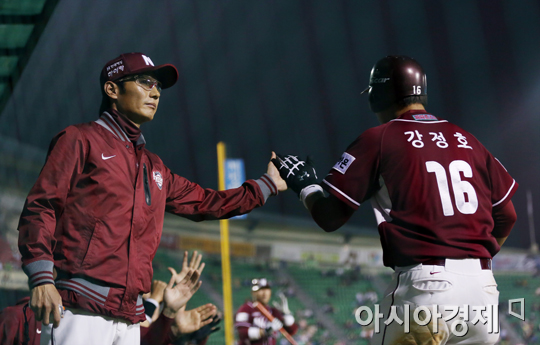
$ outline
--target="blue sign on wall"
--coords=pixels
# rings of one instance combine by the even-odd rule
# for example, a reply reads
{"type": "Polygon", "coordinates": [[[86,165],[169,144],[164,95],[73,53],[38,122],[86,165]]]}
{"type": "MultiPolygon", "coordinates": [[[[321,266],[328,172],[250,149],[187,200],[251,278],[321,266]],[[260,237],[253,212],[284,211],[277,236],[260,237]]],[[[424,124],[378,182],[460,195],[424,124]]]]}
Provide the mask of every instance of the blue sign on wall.
{"type": "MultiPolygon", "coordinates": [[[[244,163],[243,159],[225,159],[225,189],[230,189],[240,187],[245,181],[245,170],[244,163]]],[[[246,215],[242,215],[231,218],[232,219],[243,219],[247,218],[247,213],[246,215]]]]}

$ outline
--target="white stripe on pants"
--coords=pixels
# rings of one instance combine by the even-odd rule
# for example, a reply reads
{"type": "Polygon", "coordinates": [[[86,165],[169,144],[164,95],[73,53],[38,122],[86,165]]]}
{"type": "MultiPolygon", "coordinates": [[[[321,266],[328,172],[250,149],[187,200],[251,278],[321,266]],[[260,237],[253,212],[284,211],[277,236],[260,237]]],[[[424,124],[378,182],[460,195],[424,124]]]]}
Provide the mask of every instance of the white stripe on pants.
{"type": "Polygon", "coordinates": [[[108,317],[77,309],[66,308],[64,317],[61,320],[59,327],[53,330],[51,323],[49,326],[42,325],[42,329],[40,345],[92,345],[96,344],[105,345],[140,345],[140,323],[132,324],[125,320],[108,317]]]}

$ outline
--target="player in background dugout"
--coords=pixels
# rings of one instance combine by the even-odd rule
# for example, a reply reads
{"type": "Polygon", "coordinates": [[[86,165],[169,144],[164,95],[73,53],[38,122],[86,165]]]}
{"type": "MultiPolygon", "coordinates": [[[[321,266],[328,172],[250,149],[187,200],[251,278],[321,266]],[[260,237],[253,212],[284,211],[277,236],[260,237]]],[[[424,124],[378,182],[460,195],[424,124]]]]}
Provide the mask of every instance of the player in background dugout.
{"type": "MultiPolygon", "coordinates": [[[[374,211],[383,250],[383,264],[394,269],[394,278],[385,294],[380,307],[383,316],[373,338],[372,344],[422,343],[429,344],[494,344],[498,339],[498,321],[471,323],[475,316],[469,309],[471,315],[463,327],[468,330],[463,336],[456,326],[457,316],[446,321],[433,317],[429,325],[421,326],[413,322],[412,314],[417,306],[439,307],[465,306],[485,308],[484,319],[488,318],[490,306],[497,306],[499,293],[491,268],[491,260],[508,236],[516,220],[516,215],[511,199],[519,186],[502,165],[474,136],[463,129],[426,111],[427,99],[426,73],[414,59],[404,56],[387,56],[376,63],[372,69],[368,89],[370,107],[382,125],[367,130],[351,143],[319,185],[311,161],[301,161],[295,156],[282,157],[274,162],[290,188],[296,192],[318,225],[327,232],[334,231],[343,226],[362,203],[369,201],[374,211]],[[404,321],[404,312],[410,311],[409,332],[395,320],[388,325],[381,323],[389,319],[392,307],[396,308],[399,319],[404,321]]],[[[450,318],[451,311],[441,311],[444,318],[450,318]]]]}
{"type": "Polygon", "coordinates": [[[294,335],[297,331],[298,327],[288,305],[287,297],[280,293],[280,303],[275,303],[273,307],[269,305],[272,293],[271,286],[266,278],[252,279],[251,296],[252,300],[245,303],[240,307],[235,317],[235,327],[237,330],[239,339],[238,345],[276,345],[276,336],[280,329],[284,328],[290,335],[294,335]],[[254,303],[261,303],[275,318],[271,323],[254,305],[254,303]]]}
{"type": "MultiPolygon", "coordinates": [[[[149,57],[141,53],[127,53],[107,62],[101,71],[100,80],[102,99],[99,119],[91,122],[69,126],[54,137],[49,148],[46,162],[25,203],[19,223],[19,248],[31,291],[31,307],[38,321],[43,321],[42,339],[54,339],[55,344],[77,344],[83,340],[93,344],[140,344],[139,322],[146,320],[141,296],[150,290],[152,279],[152,261],[160,241],[165,211],[196,221],[221,219],[247,213],[265,204],[268,197],[287,187],[273,165],[269,164],[266,173],[259,179],[246,181],[241,187],[224,191],[206,189],[170,171],[157,155],[148,151],[140,126],[154,119],[163,90],[173,86],[178,78],[178,70],[171,64],[155,66],[149,57]],[[53,280],[53,267],[59,276],[53,280]]],[[[200,287],[198,271],[192,270],[182,279],[169,288],[188,299],[200,287]]],[[[172,319],[181,306],[163,309],[164,315],[172,319]]]]}

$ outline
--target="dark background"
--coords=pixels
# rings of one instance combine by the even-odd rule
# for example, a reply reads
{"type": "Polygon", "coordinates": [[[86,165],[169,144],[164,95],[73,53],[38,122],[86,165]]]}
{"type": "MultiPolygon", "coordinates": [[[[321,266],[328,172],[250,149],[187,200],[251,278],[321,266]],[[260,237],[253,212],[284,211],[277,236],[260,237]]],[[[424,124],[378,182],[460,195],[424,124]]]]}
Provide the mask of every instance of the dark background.
{"type": "MultiPolygon", "coordinates": [[[[540,93],[540,2],[531,0],[515,1],[389,1],[320,0],[316,1],[279,0],[258,1],[162,0],[152,1],[60,0],[1,116],[0,136],[45,149],[54,135],[68,125],[97,119],[100,101],[99,74],[104,64],[121,53],[139,51],[151,57],[155,64],[173,63],[180,72],[179,83],[163,92],[156,118],[142,127],[150,150],[157,153],[173,171],[206,187],[217,188],[216,142],[226,141],[229,157],[245,158],[247,178],[256,178],[265,172],[271,150],[286,154],[313,155],[321,176],[327,172],[352,140],[366,129],[378,124],[368,107],[367,98],[359,94],[367,85],[370,69],[377,60],[388,54],[408,55],[420,61],[428,76],[429,112],[459,125],[475,135],[505,166],[521,186],[513,199],[519,220],[507,244],[522,247],[530,246],[527,215],[526,191],[531,190],[536,212],[540,205],[538,177],[540,173],[539,159],[540,135],[538,100],[540,93]]],[[[287,192],[270,201],[260,212],[281,216],[308,217],[293,193],[287,192]]],[[[354,215],[351,225],[377,230],[370,206],[365,205],[354,215]]]]}

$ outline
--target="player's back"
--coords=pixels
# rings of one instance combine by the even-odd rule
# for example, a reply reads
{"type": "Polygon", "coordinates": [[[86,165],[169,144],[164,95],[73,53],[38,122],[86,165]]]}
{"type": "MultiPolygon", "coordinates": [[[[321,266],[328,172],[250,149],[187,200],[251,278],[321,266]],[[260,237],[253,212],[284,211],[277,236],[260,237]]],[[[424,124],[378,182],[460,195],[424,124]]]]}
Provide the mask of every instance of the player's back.
{"type": "Polygon", "coordinates": [[[380,133],[379,165],[380,183],[384,185],[371,200],[378,214],[379,230],[385,251],[385,262],[393,266],[410,264],[434,257],[457,258],[491,258],[499,249],[494,237],[490,235],[493,228],[492,208],[503,201],[512,188],[513,181],[499,163],[474,136],[455,125],[428,114],[410,112],[379,127],[380,133]],[[383,210],[391,210],[389,214],[383,210]]]}

